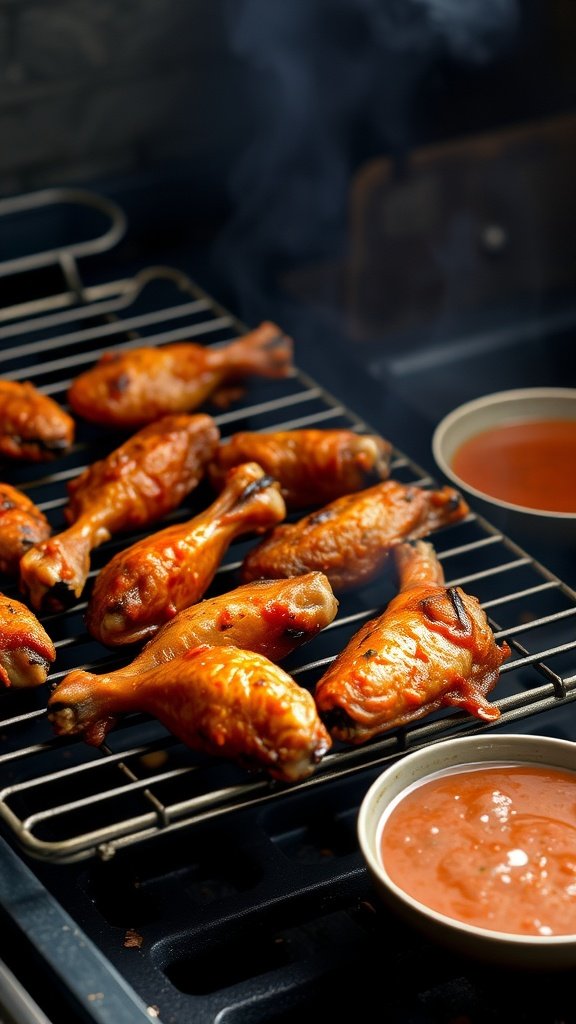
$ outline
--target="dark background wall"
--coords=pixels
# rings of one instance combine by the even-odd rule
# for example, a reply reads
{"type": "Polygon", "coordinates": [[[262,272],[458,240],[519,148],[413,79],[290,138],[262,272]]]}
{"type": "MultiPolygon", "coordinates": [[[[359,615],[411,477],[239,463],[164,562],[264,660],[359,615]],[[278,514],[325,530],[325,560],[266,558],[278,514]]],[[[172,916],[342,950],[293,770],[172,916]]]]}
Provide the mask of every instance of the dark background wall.
{"type": "Polygon", "coordinates": [[[528,117],[572,104],[576,96],[573,42],[576,38],[575,4],[567,0],[343,0],[81,0],[0,0],[0,193],[9,194],[40,186],[159,167],[175,160],[189,160],[195,183],[205,186],[208,195],[228,191],[235,167],[262,136],[267,137],[269,165],[289,180],[301,173],[313,174],[319,146],[317,137],[350,168],[372,153],[410,146],[426,140],[528,117]]]}
{"type": "Polygon", "coordinates": [[[221,4],[205,0],[0,0],[0,192],[8,194],[54,184],[96,179],[157,166],[173,159],[194,155],[200,162],[208,152],[216,160],[220,147],[233,144],[221,135],[218,140],[213,131],[220,104],[229,104],[228,90],[235,92],[233,62],[226,53],[221,4]]]}
{"type": "Polygon", "coordinates": [[[148,232],[149,244],[202,246],[207,242],[220,275],[219,294],[253,319],[258,313],[258,297],[291,268],[336,255],[349,241],[351,185],[366,162],[385,156],[399,169],[410,153],[435,142],[468,137],[572,110],[576,99],[576,4],[567,0],[317,0],[0,0],[0,195],[16,194],[52,185],[82,184],[121,194],[141,231],[148,232]]]}

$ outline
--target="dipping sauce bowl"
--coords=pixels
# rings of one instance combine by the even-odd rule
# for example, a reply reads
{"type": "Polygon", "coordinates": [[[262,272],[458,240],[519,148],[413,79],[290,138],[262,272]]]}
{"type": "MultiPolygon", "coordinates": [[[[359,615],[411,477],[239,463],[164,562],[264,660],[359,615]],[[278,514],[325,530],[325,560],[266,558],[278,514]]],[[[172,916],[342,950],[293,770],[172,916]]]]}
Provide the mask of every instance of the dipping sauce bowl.
{"type": "Polygon", "coordinates": [[[466,403],[453,410],[437,426],[432,437],[432,449],[435,460],[443,474],[465,494],[475,510],[512,537],[573,544],[576,539],[576,388],[528,388],[493,393],[466,403]]]}
{"type": "Polygon", "coordinates": [[[576,966],[576,744],[549,737],[500,733],[442,741],[404,756],[385,770],[370,787],[361,804],[357,825],[359,844],[378,895],[382,902],[418,929],[456,951],[493,963],[553,970],[576,966]]]}

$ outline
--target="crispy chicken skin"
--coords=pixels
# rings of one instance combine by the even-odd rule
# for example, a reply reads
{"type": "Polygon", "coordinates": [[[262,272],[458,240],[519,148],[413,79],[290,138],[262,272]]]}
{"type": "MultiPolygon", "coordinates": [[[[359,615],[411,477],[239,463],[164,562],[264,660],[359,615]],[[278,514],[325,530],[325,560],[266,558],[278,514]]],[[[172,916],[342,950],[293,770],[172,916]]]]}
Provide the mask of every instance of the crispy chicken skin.
{"type": "Polygon", "coordinates": [[[292,341],[275,324],[266,321],[254,330],[222,347],[204,346],[190,342],[170,344],[162,347],[142,347],[129,350],[105,353],[96,365],[76,378],[69,387],[68,400],[75,413],[93,422],[125,428],[139,427],[168,413],[189,412],[196,409],[218,391],[250,376],[283,377],[288,375],[292,367],[292,341]]]}
{"type": "Polygon", "coordinates": [[[51,531],[51,526],[44,515],[24,493],[8,484],[0,482],[0,573],[12,576],[18,576],[20,559],[31,546],[49,538],[51,531]]]}
{"type": "MultiPolygon", "coordinates": [[[[88,691],[93,683],[97,688],[110,684],[132,686],[144,675],[166,663],[182,657],[190,650],[202,645],[219,646],[233,646],[253,651],[277,662],[311,639],[334,619],[338,605],[326,577],[318,572],[286,580],[259,581],[239,587],[228,593],[204,600],[180,612],[160,629],[128,665],[101,676],[84,670],[75,670],[74,683],[85,685],[88,691]]],[[[108,714],[98,722],[99,744],[115,722],[115,718],[108,714]]],[[[58,701],[58,687],[53,698],[58,701]]]]}
{"type": "Polygon", "coordinates": [[[285,516],[286,509],[277,484],[254,462],[229,470],[228,482],[220,495],[207,509],[187,522],[163,529],[119,552],[98,574],[89,603],[86,622],[90,633],[103,643],[112,646],[149,638],[165,622],[200,599],[209,585],[227,549],[235,538],[248,533],[261,533],[272,528],[285,516]]]}
{"type": "Polygon", "coordinates": [[[153,715],[170,731],[191,748],[238,762],[249,768],[263,767],[274,778],[284,782],[295,782],[311,774],[331,745],[330,737],[320,720],[311,694],[299,686],[285,671],[262,655],[230,646],[213,647],[202,645],[189,651],[176,661],[171,661],[133,678],[102,682],[96,676],[86,681],[85,674],[76,670],[67,675],[49,698],[48,714],[57,734],[82,734],[88,744],[99,745],[104,737],[100,725],[111,716],[138,711],[153,715]]]}
{"type": "Polygon", "coordinates": [[[315,505],[323,505],[341,496],[361,489],[389,476],[392,444],[376,435],[360,435],[348,429],[302,429],[271,433],[245,432],[236,433],[227,441],[222,441],[209,470],[212,483],[217,490],[222,487],[226,472],[232,466],[251,460],[260,464],[267,473],[279,481],[284,499],[288,508],[292,509],[315,505]]]}
{"type": "Polygon", "coordinates": [[[46,461],[66,452],[73,444],[75,433],[75,421],[54,400],[38,391],[31,382],[0,381],[0,455],[12,459],[33,462],[46,461]]]}
{"type": "Polygon", "coordinates": [[[444,584],[442,569],[431,544],[420,540],[414,544],[401,544],[395,550],[401,588],[383,613],[362,627],[317,683],[315,697],[319,711],[333,738],[352,744],[361,744],[388,730],[402,726],[445,706],[460,707],[476,717],[489,721],[496,720],[501,712],[485,698],[498,681],[500,666],[511,651],[505,642],[498,646],[479,601],[458,587],[447,588],[444,584]]]}
{"type": "Polygon", "coordinates": [[[214,646],[230,644],[262,653],[274,661],[279,661],[302,644],[308,641],[333,620],[337,612],[338,604],[325,574],[314,572],[297,577],[281,580],[261,580],[238,587],[226,593],[202,600],[180,611],[160,628],[130,664],[118,671],[137,673],[181,655],[188,649],[203,643],[214,646]]]}
{"type": "Polygon", "coordinates": [[[55,660],[55,649],[52,641],[32,611],[22,603],[0,593],[0,686],[9,687],[24,688],[40,686],[46,681],[51,663],[55,660]]]}
{"type": "Polygon", "coordinates": [[[199,414],[193,416],[177,415],[164,417],[142,429],[104,459],[93,464],[68,484],[69,503],[64,513],[71,526],[59,534],[31,548],[20,561],[20,587],[34,608],[53,612],[67,607],[81,596],[89,572],[91,551],[119,532],[148,525],[178,506],[186,494],[199,483],[218,443],[219,431],[211,416],[199,414]]]}
{"type": "Polygon", "coordinates": [[[181,655],[189,648],[204,643],[212,646],[231,645],[261,653],[273,661],[280,661],[297,648],[309,641],[335,618],[338,608],[338,602],[325,575],[317,571],[300,576],[281,580],[261,580],[237,587],[231,591],[209,598],[181,611],[169,622],[165,623],[128,667],[128,671],[139,671],[181,655]]]}
{"type": "Polygon", "coordinates": [[[344,496],[293,524],[282,524],[247,553],[242,569],[242,579],[246,582],[259,578],[279,578],[316,570],[326,573],[334,590],[340,592],[371,580],[381,569],[391,548],[402,541],[420,538],[441,527],[458,521],[468,514],[468,506],[456,490],[448,486],[435,491],[388,480],[362,491],[344,496]]]}

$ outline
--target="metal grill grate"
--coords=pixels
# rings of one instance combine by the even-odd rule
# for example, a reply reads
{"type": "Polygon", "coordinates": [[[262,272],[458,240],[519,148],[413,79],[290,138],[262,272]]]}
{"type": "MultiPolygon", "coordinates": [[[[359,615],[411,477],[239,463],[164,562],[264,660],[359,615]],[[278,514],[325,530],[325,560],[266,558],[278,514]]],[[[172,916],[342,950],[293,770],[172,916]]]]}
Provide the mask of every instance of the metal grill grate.
{"type": "MultiPolygon", "coordinates": [[[[417,747],[451,736],[498,728],[554,707],[568,714],[576,695],[576,593],[485,521],[472,513],[465,521],[438,532],[433,539],[450,585],[459,584],[480,598],[498,638],[506,637],[513,650],[492,696],[502,712],[497,726],[488,726],[462,712],[439,713],[355,750],[336,746],[309,780],[287,787],[229,764],[195,755],[147,716],[127,716],[107,738],[107,745],[96,751],[77,739],[55,738],[46,716],[46,689],[0,694],[0,815],[23,849],[35,858],[65,863],[95,855],[108,858],[118,849],[246,806],[280,800],[301,790],[329,786],[332,780],[382,765],[417,747]]],[[[58,309],[52,300],[35,303],[25,316],[5,314],[0,329],[0,374],[6,379],[31,381],[66,407],[66,391],[71,379],[107,349],[191,339],[204,344],[221,344],[247,329],[178,270],[154,266],[128,280],[86,289],[78,306],[64,293],[58,309]]],[[[316,425],[352,427],[360,432],[374,429],[298,369],[287,380],[250,382],[241,404],[214,416],[224,437],[236,431],[282,429],[316,425]]],[[[67,482],[85,466],[117,446],[126,437],[80,422],[74,450],[50,467],[16,465],[9,469],[10,482],[26,491],[49,518],[55,531],[62,529],[67,482]]],[[[385,569],[378,581],[341,598],[337,619],[315,639],[284,662],[284,667],[309,689],[363,621],[380,611],[394,592],[393,570],[385,569]]],[[[128,661],[97,644],[84,630],[85,599],[68,611],[40,618],[57,645],[57,659],[48,683],[55,683],[76,666],[103,673],[128,661]]],[[[233,543],[207,595],[231,589],[249,540],[233,543]]],[[[436,483],[403,453],[395,449],[392,475],[405,482],[436,483]]],[[[86,597],[100,568],[118,550],[137,538],[123,534],[94,552],[86,597]]],[[[183,521],[204,507],[197,491],[167,520],[183,521]]],[[[15,585],[3,589],[18,598],[15,585]]]]}

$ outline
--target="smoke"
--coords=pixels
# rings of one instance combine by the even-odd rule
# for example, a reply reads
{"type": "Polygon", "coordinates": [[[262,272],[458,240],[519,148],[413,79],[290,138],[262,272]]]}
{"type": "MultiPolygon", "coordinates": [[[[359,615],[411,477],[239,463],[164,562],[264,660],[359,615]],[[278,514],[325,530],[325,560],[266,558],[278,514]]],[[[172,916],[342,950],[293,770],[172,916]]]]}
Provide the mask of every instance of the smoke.
{"type": "Polygon", "coordinates": [[[435,61],[448,59],[476,66],[485,64],[506,49],[518,26],[517,0],[228,0],[224,13],[229,50],[245,69],[249,87],[249,130],[230,173],[228,192],[233,214],[214,247],[213,258],[232,295],[236,310],[250,323],[267,315],[266,304],[284,268],[329,253],[335,255],[344,244],[350,176],[358,162],[376,153],[400,157],[412,143],[412,106],[423,76],[435,61]]]}
{"type": "Polygon", "coordinates": [[[469,3],[464,0],[412,0],[413,5],[422,9],[430,29],[437,32],[453,55],[461,60],[477,63],[489,62],[508,43],[518,26],[518,12],[515,0],[473,0],[469,3]]]}

